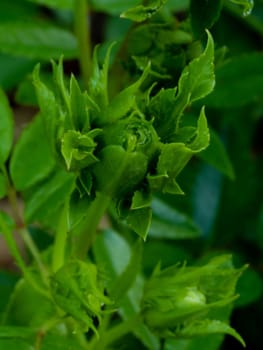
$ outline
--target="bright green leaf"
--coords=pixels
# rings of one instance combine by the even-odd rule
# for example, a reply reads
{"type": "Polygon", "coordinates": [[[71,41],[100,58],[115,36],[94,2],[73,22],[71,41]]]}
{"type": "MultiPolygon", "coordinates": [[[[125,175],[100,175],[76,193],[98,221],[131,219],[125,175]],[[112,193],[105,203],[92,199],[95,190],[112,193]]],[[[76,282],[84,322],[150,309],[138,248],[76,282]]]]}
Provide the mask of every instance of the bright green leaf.
{"type": "Polygon", "coordinates": [[[202,98],[211,93],[213,89],[215,84],[214,65],[214,45],[213,40],[211,34],[207,31],[208,38],[206,47],[204,51],[201,55],[190,62],[184,69],[180,77],[178,85],[178,92],[176,96],[175,105],[173,113],[173,118],[177,119],[177,128],[179,124],[180,117],[186,106],[192,102],[202,98]]]}
{"type": "Polygon", "coordinates": [[[48,224],[49,220],[49,216],[59,208],[63,204],[65,200],[72,190],[72,186],[75,180],[74,175],[61,170],[57,170],[47,181],[40,186],[36,188],[31,190],[29,194],[27,194],[27,198],[25,210],[25,217],[27,222],[31,222],[37,220],[48,224]]]}
{"type": "Polygon", "coordinates": [[[141,5],[136,6],[136,7],[129,9],[121,14],[121,17],[130,19],[136,22],[141,22],[151,17],[157,12],[161,9],[166,2],[166,0],[151,0],[147,2],[147,6],[141,5]]]}
{"type": "Polygon", "coordinates": [[[11,108],[10,108],[8,100],[2,89],[0,89],[0,141],[1,139],[0,146],[0,167],[4,164],[8,157],[12,146],[13,140],[13,116],[11,108]]]}
{"type": "Polygon", "coordinates": [[[69,32],[61,28],[34,22],[16,22],[12,23],[0,23],[0,51],[17,56],[27,57],[37,59],[45,59],[58,58],[63,54],[65,58],[73,58],[77,56],[77,42],[75,37],[69,32]]]}
{"type": "Polygon", "coordinates": [[[9,326],[0,326],[0,339],[29,339],[35,336],[36,336],[37,330],[38,329],[25,327],[9,326]]]}
{"type": "Polygon", "coordinates": [[[108,48],[106,54],[102,68],[100,66],[98,60],[98,46],[95,47],[93,55],[93,61],[92,72],[89,83],[89,90],[91,97],[99,107],[106,107],[108,104],[108,74],[110,58],[111,51],[114,44],[113,42],[108,48]]]}
{"type": "Polygon", "coordinates": [[[23,132],[18,141],[15,147],[13,155],[11,159],[11,164],[10,168],[11,176],[17,190],[24,190],[29,187],[48,176],[55,166],[55,160],[53,155],[51,152],[45,132],[43,122],[39,114],[28,126],[23,132]]]}
{"type": "Polygon", "coordinates": [[[61,141],[61,152],[65,160],[68,170],[78,170],[89,166],[98,161],[98,159],[93,153],[95,149],[97,144],[92,137],[98,136],[96,135],[102,131],[99,129],[93,129],[91,132],[83,134],[79,132],[74,130],[70,130],[65,133],[61,141]]]}

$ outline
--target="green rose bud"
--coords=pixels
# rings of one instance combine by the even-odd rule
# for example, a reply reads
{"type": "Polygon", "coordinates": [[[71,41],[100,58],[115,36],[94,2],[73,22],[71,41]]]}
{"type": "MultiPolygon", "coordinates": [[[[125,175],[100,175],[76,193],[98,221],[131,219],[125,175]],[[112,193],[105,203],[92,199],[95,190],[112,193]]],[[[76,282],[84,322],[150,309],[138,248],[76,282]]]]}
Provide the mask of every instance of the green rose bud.
{"type": "Polygon", "coordinates": [[[162,336],[187,337],[212,333],[227,333],[231,334],[242,341],[238,334],[229,326],[225,323],[218,320],[209,319],[211,309],[223,307],[229,304],[236,298],[235,291],[236,283],[244,268],[238,269],[233,268],[230,256],[222,256],[213,259],[206,265],[199,267],[181,267],[175,266],[162,271],[158,269],[146,283],[145,288],[143,302],[143,314],[145,322],[149,327],[162,336]]]}
{"type": "Polygon", "coordinates": [[[81,326],[89,329],[90,328],[96,333],[96,329],[94,325],[94,318],[96,318],[100,321],[103,306],[110,303],[110,301],[103,293],[103,289],[99,282],[96,265],[77,260],[73,260],[69,262],[56,272],[51,281],[51,291],[56,304],[70,316],[79,321],[81,326]]]}

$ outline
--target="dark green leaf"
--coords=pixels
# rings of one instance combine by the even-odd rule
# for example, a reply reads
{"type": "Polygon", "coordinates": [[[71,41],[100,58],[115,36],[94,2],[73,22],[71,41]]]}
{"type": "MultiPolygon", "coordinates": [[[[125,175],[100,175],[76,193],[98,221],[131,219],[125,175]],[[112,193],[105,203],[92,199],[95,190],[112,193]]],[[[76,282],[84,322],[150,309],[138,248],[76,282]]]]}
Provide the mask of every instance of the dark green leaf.
{"type": "Polygon", "coordinates": [[[251,12],[253,8],[254,4],[254,0],[230,0],[231,2],[241,6],[242,8],[243,6],[243,14],[244,16],[248,16],[251,12]]]}
{"type": "Polygon", "coordinates": [[[5,54],[0,54],[0,68],[1,66],[0,75],[0,85],[5,89],[10,89],[16,86],[16,84],[22,80],[28,72],[29,74],[33,68],[35,64],[35,60],[19,57],[17,57],[5,54]]]}
{"type": "Polygon", "coordinates": [[[192,219],[185,214],[180,212],[174,208],[173,208],[164,202],[156,198],[155,197],[152,203],[153,216],[152,221],[149,232],[149,236],[151,237],[169,239],[191,239],[199,237],[201,234],[200,228],[192,221],[192,219]]]}
{"type": "Polygon", "coordinates": [[[13,116],[11,108],[10,108],[8,100],[2,89],[0,89],[0,141],[1,139],[0,146],[0,167],[4,164],[8,157],[12,146],[13,140],[13,116]]]}
{"type": "Polygon", "coordinates": [[[92,6],[95,10],[102,11],[109,14],[114,15],[119,15],[130,8],[135,6],[139,4],[141,0],[126,0],[125,2],[122,0],[92,0],[91,2],[92,6]]]}
{"type": "Polygon", "coordinates": [[[263,59],[263,53],[253,53],[230,59],[227,61],[216,70],[216,86],[212,94],[205,99],[203,103],[209,106],[217,108],[224,108],[239,107],[251,102],[260,100],[263,95],[263,68],[261,63],[263,59]]]}
{"type": "Polygon", "coordinates": [[[136,6],[136,7],[129,9],[121,14],[121,17],[130,19],[136,22],[141,22],[151,17],[157,12],[161,9],[166,2],[166,0],[151,0],[147,2],[147,6],[141,5],[136,6]]]}
{"type": "Polygon", "coordinates": [[[11,23],[0,23],[0,51],[6,53],[18,56],[40,59],[58,58],[63,54],[65,58],[73,58],[77,56],[77,42],[75,37],[69,32],[63,29],[49,25],[44,25],[40,23],[28,22],[24,23],[20,22],[15,22],[11,23]]]}
{"type": "Polygon", "coordinates": [[[70,11],[73,7],[74,0],[26,0],[40,5],[43,5],[51,8],[64,9],[70,9],[70,11]]]}
{"type": "Polygon", "coordinates": [[[236,300],[235,305],[238,307],[242,307],[254,302],[255,302],[262,296],[263,292],[263,283],[262,278],[259,273],[256,272],[256,271],[249,268],[245,271],[239,280],[237,286],[237,291],[240,295],[238,299],[236,300]]]}
{"type": "Polygon", "coordinates": [[[145,240],[149,231],[150,226],[151,222],[152,213],[151,208],[141,208],[134,210],[130,210],[127,217],[127,222],[136,233],[145,240]]]}
{"type": "Polygon", "coordinates": [[[210,29],[215,22],[218,18],[220,14],[222,6],[222,0],[191,0],[190,4],[190,8],[191,24],[194,34],[198,37],[204,33],[205,29],[210,29]]]}
{"type": "Polygon", "coordinates": [[[130,260],[123,272],[115,279],[113,284],[109,291],[110,296],[118,306],[122,299],[127,293],[130,288],[133,284],[137,276],[140,272],[141,267],[142,251],[143,249],[141,240],[138,240],[134,245],[131,250],[131,255],[130,260]]]}
{"type": "Polygon", "coordinates": [[[55,166],[55,160],[53,155],[51,152],[45,132],[43,122],[40,116],[37,116],[28,126],[23,132],[15,147],[13,155],[11,159],[11,165],[10,170],[12,179],[16,188],[19,190],[24,190],[29,187],[48,176],[55,166]]]}
{"type": "Polygon", "coordinates": [[[214,131],[210,129],[210,135],[211,137],[209,147],[200,153],[198,156],[206,162],[213,166],[218,170],[233,180],[235,176],[233,166],[230,160],[225,147],[223,143],[219,137],[214,131]]]}
{"type": "Polygon", "coordinates": [[[13,273],[8,272],[4,271],[0,271],[0,312],[2,313],[6,307],[7,302],[9,298],[18,279],[18,276],[13,273]]]}

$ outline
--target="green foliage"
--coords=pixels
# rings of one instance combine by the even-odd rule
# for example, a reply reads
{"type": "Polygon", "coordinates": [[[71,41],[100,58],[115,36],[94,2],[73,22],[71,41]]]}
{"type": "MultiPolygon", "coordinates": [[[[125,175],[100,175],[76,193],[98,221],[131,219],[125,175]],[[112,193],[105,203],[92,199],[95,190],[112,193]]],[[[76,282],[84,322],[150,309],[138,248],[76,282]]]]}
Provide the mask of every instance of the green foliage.
{"type": "Polygon", "coordinates": [[[0,215],[0,233],[11,255],[6,261],[6,248],[1,247],[0,270],[0,348],[48,350],[143,349],[221,350],[233,348],[231,341],[255,350],[261,350],[262,344],[256,329],[261,322],[263,282],[262,275],[263,224],[262,181],[262,55],[260,48],[263,32],[263,2],[250,0],[203,1],[153,0],[100,0],[96,1],[76,0],[2,0],[0,7],[0,195],[2,201],[0,215]],[[5,271],[6,264],[16,267],[14,272],[5,271]]]}

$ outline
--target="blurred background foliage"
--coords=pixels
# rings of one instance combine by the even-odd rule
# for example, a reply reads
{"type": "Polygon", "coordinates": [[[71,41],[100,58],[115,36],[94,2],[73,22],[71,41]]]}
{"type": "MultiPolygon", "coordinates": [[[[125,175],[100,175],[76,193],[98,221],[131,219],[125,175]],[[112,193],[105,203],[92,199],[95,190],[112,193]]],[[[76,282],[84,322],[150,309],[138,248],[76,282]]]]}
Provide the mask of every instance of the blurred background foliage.
{"type": "MultiPolygon", "coordinates": [[[[183,66],[201,50],[202,42],[206,40],[204,29],[209,28],[214,38],[216,51],[216,85],[214,92],[200,102],[193,104],[187,112],[189,120],[197,115],[201,105],[206,105],[206,114],[211,130],[211,146],[197,157],[193,158],[178,179],[185,196],[160,195],[153,200],[153,220],[148,239],[144,247],[143,266],[146,276],[150,273],[159,259],[164,267],[180,261],[194,263],[220,253],[232,252],[237,267],[249,262],[250,267],[243,275],[238,284],[239,298],[235,304],[231,322],[233,327],[244,337],[249,350],[262,350],[263,344],[260,330],[263,320],[263,137],[263,0],[255,0],[254,8],[250,16],[244,16],[244,9],[228,1],[210,1],[211,8],[203,8],[205,1],[169,0],[163,9],[153,21],[151,30],[143,24],[133,24],[130,20],[118,17],[121,13],[141,2],[134,0],[93,0],[91,4],[90,22],[92,45],[101,44],[102,57],[109,42],[117,41],[114,51],[115,59],[111,70],[112,91],[116,90],[140,73],[146,59],[151,59],[157,77],[168,86],[175,86],[183,66]],[[172,33],[175,27],[180,32],[177,36],[172,33]],[[154,32],[159,25],[158,36],[154,32]],[[131,53],[137,57],[131,59],[131,53]]],[[[15,112],[17,132],[29,122],[36,112],[36,100],[30,75],[35,64],[41,61],[43,69],[43,79],[51,82],[50,59],[58,59],[63,52],[66,74],[79,74],[77,41],[73,33],[72,0],[0,0],[0,85],[7,93],[15,112]]],[[[175,349],[182,350],[217,349],[219,344],[209,338],[204,340],[166,342],[165,350],[175,349]]],[[[8,296],[16,280],[16,273],[4,271],[0,272],[0,308],[8,296]]],[[[50,241],[49,235],[32,227],[32,235],[40,247],[46,248],[50,241]]],[[[220,349],[241,349],[241,345],[227,335],[220,349]]],[[[0,198],[5,196],[5,185],[0,172],[0,198]]],[[[138,346],[134,337],[129,343],[138,346]]]]}

